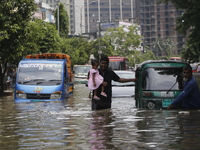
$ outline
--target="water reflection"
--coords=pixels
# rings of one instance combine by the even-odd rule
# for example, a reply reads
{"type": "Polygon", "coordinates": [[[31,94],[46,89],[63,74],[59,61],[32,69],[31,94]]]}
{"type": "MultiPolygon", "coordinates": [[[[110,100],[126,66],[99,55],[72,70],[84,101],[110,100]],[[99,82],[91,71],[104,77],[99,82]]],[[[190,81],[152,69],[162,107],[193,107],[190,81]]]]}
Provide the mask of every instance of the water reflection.
{"type": "Polygon", "coordinates": [[[198,150],[200,147],[200,119],[199,121],[200,111],[196,110],[185,111],[181,110],[138,110],[134,107],[135,101],[130,98],[113,98],[112,109],[101,110],[97,111],[91,111],[91,102],[88,97],[89,91],[82,85],[76,85],[75,89],[74,96],[65,101],[38,102],[20,103],[14,103],[12,96],[0,98],[0,149],[7,150],[22,149],[26,149],[71,150],[99,150],[103,149],[110,150],[131,150],[135,149],[140,150],[161,150],[159,149],[168,150],[198,150]]]}
{"type": "Polygon", "coordinates": [[[194,111],[190,110],[190,111],[175,110],[173,111],[164,110],[160,111],[142,111],[137,113],[138,116],[143,116],[144,118],[143,120],[138,122],[137,127],[138,127],[138,131],[136,131],[142,135],[137,140],[145,143],[149,145],[149,147],[154,147],[154,149],[158,149],[162,147],[164,149],[181,149],[179,150],[186,149],[199,149],[200,145],[198,141],[200,140],[200,126],[199,128],[200,122],[198,116],[200,115],[198,110],[194,111]],[[182,112],[184,113],[179,113],[182,112]]]}
{"type": "Polygon", "coordinates": [[[100,111],[94,111],[92,114],[91,124],[89,126],[90,131],[87,133],[90,138],[89,142],[91,146],[89,147],[93,150],[104,149],[116,149],[115,147],[112,143],[113,133],[113,128],[116,126],[112,124],[114,117],[112,114],[112,113],[109,108],[108,110],[100,111]]]}

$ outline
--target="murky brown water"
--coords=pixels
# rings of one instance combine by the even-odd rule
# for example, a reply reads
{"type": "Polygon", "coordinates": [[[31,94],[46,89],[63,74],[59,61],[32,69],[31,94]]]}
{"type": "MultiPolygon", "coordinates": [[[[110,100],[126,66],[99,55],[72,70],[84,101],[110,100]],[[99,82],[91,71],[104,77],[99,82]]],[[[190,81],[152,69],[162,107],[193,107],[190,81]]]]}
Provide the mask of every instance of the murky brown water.
{"type": "Polygon", "coordinates": [[[74,95],[66,101],[40,102],[30,103],[15,103],[12,96],[4,97],[0,99],[0,150],[27,150],[31,149],[42,150],[96,150],[159,150],[196,150],[200,149],[200,111],[184,111],[183,113],[179,110],[137,110],[134,106],[134,99],[128,98],[113,99],[112,109],[97,111],[91,111],[91,105],[88,96],[89,90],[83,85],[76,85],[74,95]]]}

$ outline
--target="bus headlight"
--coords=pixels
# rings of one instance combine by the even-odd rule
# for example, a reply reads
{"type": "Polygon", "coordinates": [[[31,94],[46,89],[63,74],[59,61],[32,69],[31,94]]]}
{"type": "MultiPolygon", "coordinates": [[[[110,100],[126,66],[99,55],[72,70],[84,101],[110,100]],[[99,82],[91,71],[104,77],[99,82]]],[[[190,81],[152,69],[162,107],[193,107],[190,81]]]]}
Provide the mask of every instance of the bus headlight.
{"type": "Polygon", "coordinates": [[[16,97],[19,98],[26,99],[27,97],[25,92],[24,91],[16,90],[16,97]]]}
{"type": "Polygon", "coordinates": [[[53,92],[50,97],[50,99],[60,99],[62,95],[62,91],[56,91],[58,92],[53,92]]]}

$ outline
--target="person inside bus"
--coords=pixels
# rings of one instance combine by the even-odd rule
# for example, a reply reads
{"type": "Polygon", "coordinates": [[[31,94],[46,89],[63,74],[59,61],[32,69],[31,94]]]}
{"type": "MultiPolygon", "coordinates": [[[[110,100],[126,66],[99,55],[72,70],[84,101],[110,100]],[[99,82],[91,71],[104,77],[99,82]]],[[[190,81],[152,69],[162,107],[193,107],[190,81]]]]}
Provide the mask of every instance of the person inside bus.
{"type": "Polygon", "coordinates": [[[168,109],[177,108],[178,107],[185,109],[200,109],[200,93],[198,85],[196,79],[193,77],[192,72],[192,67],[189,65],[187,65],[183,67],[184,84],[184,88],[182,92],[180,94],[167,108],[168,109]]]}
{"type": "MultiPolygon", "coordinates": [[[[95,91],[93,92],[94,94],[93,99],[97,100],[101,100],[100,99],[97,95],[97,89],[103,82],[103,78],[99,73],[98,69],[99,63],[96,59],[92,59],[91,61],[92,67],[89,72],[88,81],[88,87],[89,89],[95,91]]],[[[101,95],[105,97],[107,97],[106,93],[104,91],[104,85],[102,85],[101,88],[101,95]]]]}
{"type": "Polygon", "coordinates": [[[102,75],[104,79],[103,85],[105,86],[105,92],[107,95],[107,97],[105,97],[100,94],[101,92],[101,85],[97,90],[97,94],[100,98],[101,100],[99,101],[95,101],[97,100],[92,99],[92,110],[96,110],[107,109],[111,108],[112,99],[111,101],[112,95],[112,86],[111,81],[113,80],[119,82],[134,82],[138,79],[134,78],[128,78],[130,79],[125,78],[121,78],[109,67],[109,58],[107,56],[103,56],[103,54],[100,60],[100,68],[98,69],[101,76],[102,75]]]}

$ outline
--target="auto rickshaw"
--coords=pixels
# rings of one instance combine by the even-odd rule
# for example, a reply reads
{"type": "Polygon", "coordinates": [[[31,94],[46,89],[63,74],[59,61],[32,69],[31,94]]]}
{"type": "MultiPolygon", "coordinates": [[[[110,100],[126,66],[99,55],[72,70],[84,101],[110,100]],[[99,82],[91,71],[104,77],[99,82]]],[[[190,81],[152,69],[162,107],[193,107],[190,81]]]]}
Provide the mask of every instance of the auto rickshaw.
{"type": "Polygon", "coordinates": [[[180,94],[183,89],[183,67],[188,64],[187,63],[179,61],[171,60],[149,60],[139,64],[136,70],[136,77],[138,80],[135,85],[135,93],[136,107],[140,109],[163,109],[167,108],[176,97],[180,94]]]}

